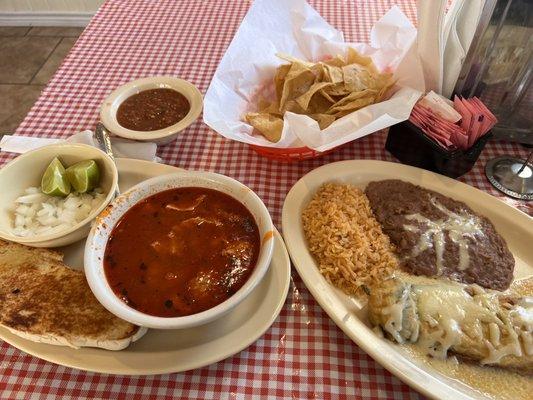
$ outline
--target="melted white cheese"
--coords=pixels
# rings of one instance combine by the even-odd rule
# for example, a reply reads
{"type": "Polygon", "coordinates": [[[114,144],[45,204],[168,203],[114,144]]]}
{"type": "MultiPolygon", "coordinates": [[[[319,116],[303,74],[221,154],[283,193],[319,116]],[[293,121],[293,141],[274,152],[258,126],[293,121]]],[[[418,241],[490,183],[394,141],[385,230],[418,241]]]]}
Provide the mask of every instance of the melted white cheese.
{"type": "Polygon", "coordinates": [[[418,286],[413,288],[416,293],[419,317],[422,323],[427,323],[432,329],[423,329],[420,338],[419,344],[425,349],[427,353],[437,358],[445,358],[449,349],[460,341],[461,330],[460,326],[466,318],[466,314],[468,311],[469,295],[460,290],[453,290],[455,287],[441,286],[418,286]],[[436,326],[434,321],[438,321],[436,326]]]}
{"type": "Polygon", "coordinates": [[[406,307],[406,303],[409,293],[409,287],[406,287],[401,296],[398,302],[386,307],[382,310],[383,315],[389,315],[388,319],[383,328],[399,343],[404,343],[404,338],[400,334],[401,329],[402,331],[403,312],[406,307]]]}
{"type": "Polygon", "coordinates": [[[518,356],[522,356],[522,352],[520,342],[518,339],[518,335],[513,331],[508,332],[512,335],[512,340],[507,345],[496,348],[489,340],[485,340],[486,346],[489,352],[489,355],[481,361],[481,364],[491,364],[500,361],[503,357],[511,355],[518,356]]]}
{"type": "Polygon", "coordinates": [[[501,335],[500,334],[500,330],[497,324],[495,323],[490,323],[489,326],[490,343],[494,343],[495,347],[500,345],[500,339],[501,335]]]}
{"type": "Polygon", "coordinates": [[[533,354],[533,305],[527,298],[516,305],[509,304],[502,308],[497,294],[476,288],[473,296],[464,290],[465,285],[405,285],[400,300],[383,310],[383,314],[389,316],[384,328],[398,343],[404,343],[406,339],[417,344],[428,354],[436,358],[443,359],[454,346],[463,347],[471,344],[472,340],[481,345],[481,349],[485,348],[486,357],[481,360],[481,364],[490,364],[498,362],[504,357],[511,355],[520,356],[524,353],[528,355],[533,354]],[[419,324],[410,338],[402,337],[403,314],[407,306],[415,308],[419,324]]]}
{"type": "Polygon", "coordinates": [[[529,332],[520,332],[520,337],[524,346],[525,353],[529,356],[533,355],[533,335],[529,332]]]}
{"type": "MultiPolygon", "coordinates": [[[[404,216],[408,220],[412,220],[418,222],[426,229],[421,233],[419,241],[411,253],[411,257],[415,257],[427,249],[434,247],[436,255],[436,261],[437,275],[442,275],[443,271],[443,256],[446,243],[446,237],[445,232],[448,232],[448,237],[459,247],[459,265],[457,266],[459,270],[464,270],[468,268],[470,263],[469,246],[468,238],[475,239],[477,235],[484,235],[479,218],[473,215],[466,214],[462,215],[452,212],[438,202],[435,198],[431,198],[431,202],[434,206],[448,217],[447,219],[432,220],[417,213],[404,216]]],[[[406,231],[416,232],[420,232],[421,228],[406,223],[403,227],[406,231]]]]}

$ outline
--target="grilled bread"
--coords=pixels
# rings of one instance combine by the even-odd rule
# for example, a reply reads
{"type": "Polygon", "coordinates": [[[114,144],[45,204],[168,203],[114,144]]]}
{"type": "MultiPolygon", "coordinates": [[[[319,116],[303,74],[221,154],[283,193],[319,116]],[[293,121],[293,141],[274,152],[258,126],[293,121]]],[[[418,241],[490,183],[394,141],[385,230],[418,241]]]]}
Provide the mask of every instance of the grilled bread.
{"type": "Polygon", "coordinates": [[[90,289],[83,273],[67,267],[63,262],[63,254],[45,249],[33,248],[0,240],[0,324],[16,335],[33,341],[76,348],[83,347],[98,347],[110,350],[121,350],[144,335],[147,328],[142,328],[120,319],[109,312],[97,301],[90,289]]]}

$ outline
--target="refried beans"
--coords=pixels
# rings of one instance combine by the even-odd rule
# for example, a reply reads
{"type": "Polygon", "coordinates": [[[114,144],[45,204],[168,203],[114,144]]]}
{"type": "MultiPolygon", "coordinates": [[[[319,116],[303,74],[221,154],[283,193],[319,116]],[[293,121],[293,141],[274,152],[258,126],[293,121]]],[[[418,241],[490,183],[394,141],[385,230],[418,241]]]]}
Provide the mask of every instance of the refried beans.
{"type": "Polygon", "coordinates": [[[444,276],[465,283],[476,283],[486,288],[501,290],[508,289],[513,279],[514,259],[504,240],[496,231],[492,223],[486,218],[475,213],[465,204],[440,194],[400,180],[384,180],[369,183],[365,191],[376,219],[396,247],[403,268],[412,274],[430,276],[444,276]]]}

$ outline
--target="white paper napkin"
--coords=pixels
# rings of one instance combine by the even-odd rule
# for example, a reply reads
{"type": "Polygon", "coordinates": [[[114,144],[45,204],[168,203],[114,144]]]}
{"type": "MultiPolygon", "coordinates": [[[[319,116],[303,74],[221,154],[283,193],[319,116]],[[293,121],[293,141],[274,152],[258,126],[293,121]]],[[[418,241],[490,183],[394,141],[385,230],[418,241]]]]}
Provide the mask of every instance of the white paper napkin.
{"type": "Polygon", "coordinates": [[[417,4],[418,24],[418,33],[417,42],[418,52],[423,68],[426,91],[432,90],[439,94],[442,92],[443,74],[443,63],[445,42],[444,33],[444,21],[446,10],[447,0],[418,0],[417,4]]]}
{"type": "MultiPolygon", "coordinates": [[[[98,147],[93,138],[93,131],[87,130],[73,135],[66,140],[62,139],[45,138],[21,136],[9,135],[5,135],[0,141],[0,150],[2,151],[22,154],[26,152],[43,146],[61,142],[82,143],[98,147]]],[[[156,156],[157,144],[150,142],[137,142],[115,137],[111,138],[112,147],[115,157],[121,157],[138,159],[158,162],[160,159],[156,156]]]]}
{"type": "Polygon", "coordinates": [[[447,97],[451,96],[455,87],[478,25],[485,4],[485,0],[454,0],[451,5],[445,17],[444,33],[445,41],[443,68],[443,79],[442,94],[447,97]]]}
{"type": "Polygon", "coordinates": [[[444,45],[443,68],[442,90],[441,93],[444,97],[450,98],[453,91],[462,67],[466,54],[465,50],[462,45],[457,32],[457,24],[458,16],[461,12],[464,2],[463,0],[455,0],[452,4],[445,16],[444,29],[444,45]]]}
{"type": "MultiPolygon", "coordinates": [[[[391,8],[372,28],[370,45],[344,42],[343,33],[330,26],[305,0],[255,0],[242,22],[215,73],[204,99],[204,122],[224,137],[241,142],[270,147],[284,148],[304,145],[319,151],[324,151],[407,119],[414,104],[420,95],[419,91],[405,87],[395,93],[390,100],[367,107],[341,118],[320,132],[317,122],[309,117],[288,112],[284,115],[284,125],[281,140],[274,144],[260,135],[253,135],[253,127],[243,121],[243,115],[254,102],[254,96],[272,81],[276,68],[284,62],[277,57],[275,53],[283,53],[307,60],[314,61],[345,53],[349,46],[364,54],[370,55],[378,68],[394,70],[404,60],[416,37],[416,29],[398,7],[391,8]]],[[[396,76],[400,82],[409,76],[418,74],[418,70],[405,68],[400,76],[396,76]]],[[[416,53],[409,53],[411,57],[416,57],[416,53]]]]}

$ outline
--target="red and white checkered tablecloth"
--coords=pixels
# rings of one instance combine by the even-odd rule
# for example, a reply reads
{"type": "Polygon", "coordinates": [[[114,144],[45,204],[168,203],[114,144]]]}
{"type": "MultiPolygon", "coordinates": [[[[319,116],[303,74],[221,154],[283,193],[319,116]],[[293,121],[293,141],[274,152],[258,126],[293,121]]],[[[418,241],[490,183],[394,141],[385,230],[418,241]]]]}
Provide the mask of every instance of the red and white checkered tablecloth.
{"type": "MultiPolygon", "coordinates": [[[[28,355],[0,341],[0,398],[129,398],[154,397],[160,398],[237,399],[271,397],[301,399],[313,398],[416,399],[421,396],[394,377],[361,350],[334,324],[313,299],[294,271],[289,296],[281,315],[263,337],[239,354],[207,367],[183,373],[143,377],[115,376],[84,372],[52,364],[28,355]],[[279,358],[281,348],[284,356],[279,358]]],[[[100,102],[116,87],[134,79],[155,75],[175,75],[194,82],[204,94],[217,66],[249,6],[251,1],[163,0],[108,0],[95,16],[17,131],[16,134],[64,138],[78,131],[95,128],[100,102]]],[[[262,158],[245,145],[223,139],[198,120],[175,142],[160,148],[158,153],[165,163],[189,169],[215,171],[235,178],[252,188],[266,203],[279,227],[283,200],[290,187],[305,173],[323,164],[346,159],[377,159],[395,161],[384,150],[385,133],[377,133],[356,141],[323,158],[291,164],[281,163],[262,158]]],[[[416,17],[415,0],[353,0],[321,1],[310,2],[332,25],[344,31],[346,39],[352,41],[368,41],[370,26],[395,3],[414,21],[416,17]]],[[[527,155],[525,150],[514,144],[492,143],[487,146],[473,170],[461,180],[482,189],[531,214],[531,205],[501,196],[486,180],[482,169],[488,159],[502,154],[527,155]]],[[[0,165],[14,158],[12,154],[0,153],[0,165]]]]}

